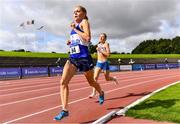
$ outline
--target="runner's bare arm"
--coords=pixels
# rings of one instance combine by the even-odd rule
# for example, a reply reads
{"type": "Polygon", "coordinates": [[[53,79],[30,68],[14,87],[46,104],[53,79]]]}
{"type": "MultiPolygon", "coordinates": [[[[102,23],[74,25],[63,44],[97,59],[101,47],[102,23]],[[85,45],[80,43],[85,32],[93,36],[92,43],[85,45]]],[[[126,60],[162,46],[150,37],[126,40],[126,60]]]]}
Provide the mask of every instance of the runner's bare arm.
{"type": "Polygon", "coordinates": [[[74,24],[73,27],[71,26],[74,30],[85,42],[89,42],[91,40],[91,36],[90,27],[88,20],[84,19],[81,24],[82,25],[80,25],[84,32],[82,32],[76,29],[75,26],[74,24]]]}
{"type": "Polygon", "coordinates": [[[107,42],[105,45],[106,51],[101,51],[102,54],[108,57],[110,56],[110,51],[109,44],[107,42]]]}

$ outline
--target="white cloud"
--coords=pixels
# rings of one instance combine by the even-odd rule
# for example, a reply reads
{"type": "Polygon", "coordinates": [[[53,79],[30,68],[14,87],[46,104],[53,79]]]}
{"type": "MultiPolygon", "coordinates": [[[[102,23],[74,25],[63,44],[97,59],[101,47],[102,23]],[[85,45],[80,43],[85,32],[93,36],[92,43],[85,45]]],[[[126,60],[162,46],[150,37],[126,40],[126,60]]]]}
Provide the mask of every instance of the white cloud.
{"type": "Polygon", "coordinates": [[[16,48],[17,46],[16,42],[12,39],[16,39],[16,35],[13,33],[8,31],[0,30],[0,49],[5,50],[3,49],[11,50],[11,48],[16,48]]]}
{"type": "Polygon", "coordinates": [[[168,38],[172,38],[180,34],[180,4],[179,0],[97,0],[75,0],[30,0],[0,0],[0,49],[9,50],[18,49],[24,47],[25,49],[32,50],[49,52],[53,51],[58,52],[66,52],[67,48],[65,44],[65,40],[69,37],[70,29],[69,25],[72,20],[72,15],[73,7],[80,4],[86,7],[91,27],[92,37],[93,43],[96,42],[98,35],[102,32],[106,32],[108,36],[108,41],[110,44],[112,51],[125,52],[129,52],[138,45],[141,41],[149,39],[168,38]],[[24,30],[18,26],[23,22],[30,19],[34,19],[35,23],[32,27],[24,30]],[[18,36],[18,34],[24,34],[22,33],[35,34],[34,38],[27,37],[25,41],[24,38],[18,36]],[[43,36],[36,32],[46,32],[45,41],[43,36]],[[45,26],[42,31],[35,30],[42,25],[45,26]],[[26,40],[26,44],[24,43],[26,40]]]}
{"type": "Polygon", "coordinates": [[[57,38],[57,40],[48,41],[46,45],[45,43],[43,47],[42,46],[40,51],[46,51],[50,52],[54,51],[55,52],[67,53],[68,49],[68,47],[64,41],[64,44],[61,40],[60,42],[57,38]]]}

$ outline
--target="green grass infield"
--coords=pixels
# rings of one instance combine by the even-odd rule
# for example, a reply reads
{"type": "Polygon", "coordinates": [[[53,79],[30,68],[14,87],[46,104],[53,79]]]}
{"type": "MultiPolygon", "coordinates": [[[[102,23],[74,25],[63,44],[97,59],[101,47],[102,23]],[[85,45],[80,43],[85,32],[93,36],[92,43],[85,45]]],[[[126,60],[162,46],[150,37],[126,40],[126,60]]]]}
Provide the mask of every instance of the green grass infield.
{"type": "Polygon", "coordinates": [[[163,122],[163,121],[167,122],[171,122],[180,123],[180,81],[179,83],[168,88],[157,93],[149,98],[143,102],[135,106],[128,110],[129,111],[125,114],[128,116],[135,117],[133,118],[147,119],[159,121],[163,122]]]}
{"type": "MultiPolygon", "coordinates": [[[[16,52],[4,51],[0,51],[0,57],[29,57],[50,58],[67,58],[69,55],[65,53],[54,53],[32,52],[16,52]]],[[[118,58],[180,58],[180,54],[110,54],[112,55],[108,58],[120,59],[118,58]]],[[[92,54],[92,57],[95,58],[96,58],[97,55],[96,54],[92,54]]]]}
{"type": "Polygon", "coordinates": [[[63,58],[67,58],[68,56],[68,54],[64,53],[52,53],[38,52],[14,52],[4,51],[0,51],[0,57],[28,57],[43,58],[60,58],[58,57],[63,58]]]}

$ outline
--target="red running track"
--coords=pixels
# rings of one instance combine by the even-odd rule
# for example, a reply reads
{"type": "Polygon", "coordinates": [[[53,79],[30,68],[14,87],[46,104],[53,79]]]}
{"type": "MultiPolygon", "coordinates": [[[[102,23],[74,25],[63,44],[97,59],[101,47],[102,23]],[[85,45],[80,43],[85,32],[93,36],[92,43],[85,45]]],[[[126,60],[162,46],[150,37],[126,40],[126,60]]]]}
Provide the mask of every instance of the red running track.
{"type": "MultiPolygon", "coordinates": [[[[89,99],[88,96],[92,89],[88,84],[83,74],[74,76],[69,85],[70,88],[69,105],[70,116],[60,121],[54,121],[53,119],[61,109],[61,105],[59,90],[59,81],[61,77],[46,77],[16,80],[0,81],[0,123],[63,123],[90,123],[98,119],[111,111],[120,109],[128,105],[134,101],[164,86],[180,80],[180,69],[174,69],[170,70],[157,70],[126,72],[121,72],[111,73],[112,76],[117,76],[120,85],[116,85],[112,82],[106,82],[102,74],[98,81],[105,92],[105,103],[102,105],[98,105],[97,98],[89,99]]],[[[117,117],[109,121],[112,123],[134,123],[143,122],[148,123],[154,121],[144,120],[138,120],[127,117],[117,117]]]]}

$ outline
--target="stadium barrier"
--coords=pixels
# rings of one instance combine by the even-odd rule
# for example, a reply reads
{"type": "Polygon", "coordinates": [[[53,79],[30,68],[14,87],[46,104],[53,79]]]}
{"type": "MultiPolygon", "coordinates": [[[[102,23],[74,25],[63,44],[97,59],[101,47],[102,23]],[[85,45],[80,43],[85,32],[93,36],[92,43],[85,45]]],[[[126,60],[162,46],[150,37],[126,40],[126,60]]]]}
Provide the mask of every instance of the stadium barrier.
{"type": "Polygon", "coordinates": [[[62,67],[24,67],[20,68],[20,67],[18,68],[0,68],[0,79],[15,78],[20,78],[20,79],[24,77],[40,76],[46,76],[57,75],[62,73],[63,69],[62,67]]]}
{"type": "Polygon", "coordinates": [[[180,67],[178,63],[169,63],[168,66],[170,68],[179,68],[180,67]]]}
{"type": "Polygon", "coordinates": [[[156,64],[145,64],[145,70],[149,70],[156,69],[156,64]]]}
{"type": "Polygon", "coordinates": [[[132,71],[132,65],[120,65],[120,70],[123,71],[132,71]]]}
{"type": "Polygon", "coordinates": [[[133,63],[132,68],[133,71],[144,70],[145,69],[144,64],[134,64],[133,63]]]}
{"type": "Polygon", "coordinates": [[[180,68],[180,64],[176,63],[168,63],[166,64],[162,63],[158,63],[156,64],[133,64],[132,66],[132,70],[136,71],[141,70],[146,70],[161,69],[167,69],[180,68]]]}
{"type": "MultiPolygon", "coordinates": [[[[0,68],[0,79],[18,78],[20,79],[25,77],[40,76],[49,76],[58,75],[62,74],[63,68],[64,67],[57,66],[59,67],[55,66],[57,67],[27,67],[9,68],[0,68]]],[[[117,71],[132,71],[145,70],[162,69],[167,69],[180,68],[180,64],[178,63],[169,63],[165,64],[163,63],[159,63],[157,64],[141,64],[123,65],[110,65],[110,71],[114,72],[117,71]]],[[[80,72],[79,72],[77,73],[82,73],[80,72]]]]}
{"type": "Polygon", "coordinates": [[[167,64],[156,64],[156,68],[159,69],[166,69],[167,68],[167,64]]]}
{"type": "Polygon", "coordinates": [[[111,65],[110,64],[109,69],[111,72],[119,71],[120,69],[119,65],[111,65]]]}
{"type": "Polygon", "coordinates": [[[22,77],[31,76],[35,76],[40,75],[38,76],[44,75],[48,75],[48,68],[46,67],[30,67],[28,68],[27,66],[26,68],[22,68],[22,74],[21,72],[22,76],[22,77]]]}
{"type": "Polygon", "coordinates": [[[10,77],[14,78],[12,77],[20,77],[21,75],[21,68],[0,68],[0,78],[5,78],[10,77]]]}

